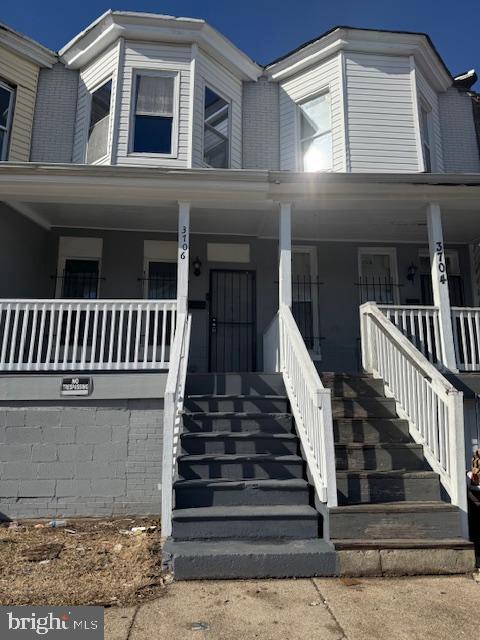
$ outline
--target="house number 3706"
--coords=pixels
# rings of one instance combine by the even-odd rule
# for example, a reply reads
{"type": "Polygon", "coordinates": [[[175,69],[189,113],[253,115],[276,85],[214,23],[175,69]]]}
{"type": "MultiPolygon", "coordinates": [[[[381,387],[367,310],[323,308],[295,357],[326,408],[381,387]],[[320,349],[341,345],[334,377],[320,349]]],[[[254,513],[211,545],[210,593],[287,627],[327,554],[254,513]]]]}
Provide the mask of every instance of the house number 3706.
{"type": "Polygon", "coordinates": [[[446,265],[444,257],[444,250],[442,242],[437,241],[436,244],[437,266],[439,274],[439,280],[442,284],[446,284],[447,280],[446,271],[446,265]]]}
{"type": "Polygon", "coordinates": [[[180,241],[181,239],[180,246],[180,259],[182,260],[186,259],[186,253],[188,250],[188,236],[187,227],[183,225],[181,235],[180,241]]]}

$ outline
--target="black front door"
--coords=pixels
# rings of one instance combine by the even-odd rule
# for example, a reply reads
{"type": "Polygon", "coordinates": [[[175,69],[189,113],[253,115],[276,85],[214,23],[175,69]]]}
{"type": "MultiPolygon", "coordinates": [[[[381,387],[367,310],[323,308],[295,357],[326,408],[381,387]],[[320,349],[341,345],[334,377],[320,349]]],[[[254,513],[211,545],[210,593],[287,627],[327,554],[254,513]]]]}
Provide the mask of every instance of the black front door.
{"type": "Polygon", "coordinates": [[[210,270],[209,360],[209,370],[215,372],[247,372],[256,370],[256,301],[255,272],[240,270],[210,270]]]}

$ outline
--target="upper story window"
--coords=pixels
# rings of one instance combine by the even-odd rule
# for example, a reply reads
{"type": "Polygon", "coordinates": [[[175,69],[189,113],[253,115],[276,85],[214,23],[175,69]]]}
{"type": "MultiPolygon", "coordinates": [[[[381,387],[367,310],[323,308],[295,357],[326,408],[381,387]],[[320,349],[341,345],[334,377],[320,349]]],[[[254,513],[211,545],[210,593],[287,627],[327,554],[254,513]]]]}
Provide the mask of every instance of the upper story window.
{"type": "Polygon", "coordinates": [[[14,88],[0,81],[0,160],[5,160],[7,159],[10,134],[13,117],[13,113],[15,93],[14,88]]]}
{"type": "Polygon", "coordinates": [[[420,122],[422,145],[422,149],[424,164],[424,170],[427,172],[432,172],[432,166],[431,143],[430,137],[431,125],[431,111],[423,101],[420,105],[420,122]]]}
{"type": "Polygon", "coordinates": [[[135,109],[133,126],[134,130],[132,148],[132,152],[140,153],[174,155],[174,144],[175,116],[176,109],[175,104],[175,96],[176,74],[158,73],[137,73],[136,78],[135,109]]]}
{"type": "Polygon", "coordinates": [[[228,168],[230,164],[229,158],[230,116],[230,104],[223,98],[210,88],[205,87],[204,108],[204,163],[209,166],[215,168],[228,168]]]}
{"type": "Polygon", "coordinates": [[[108,151],[108,146],[111,100],[112,82],[111,79],[91,93],[91,104],[86,159],[87,163],[91,164],[96,162],[107,155],[108,151]]]}
{"type": "Polygon", "coordinates": [[[332,142],[331,119],[331,101],[330,94],[327,92],[305,101],[299,104],[300,132],[300,149],[303,166],[303,170],[310,172],[331,170],[332,166],[332,142]]]}

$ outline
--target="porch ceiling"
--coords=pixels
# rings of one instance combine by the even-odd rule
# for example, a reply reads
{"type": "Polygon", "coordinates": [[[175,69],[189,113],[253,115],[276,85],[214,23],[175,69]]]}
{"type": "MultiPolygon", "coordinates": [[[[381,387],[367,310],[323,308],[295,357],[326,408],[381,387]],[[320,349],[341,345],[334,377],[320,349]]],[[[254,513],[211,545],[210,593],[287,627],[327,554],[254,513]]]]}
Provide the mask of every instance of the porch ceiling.
{"type": "Polygon", "coordinates": [[[453,243],[471,242],[480,239],[480,176],[475,175],[381,174],[299,174],[288,172],[204,170],[196,169],[174,171],[150,168],[102,167],[0,163],[0,200],[43,226],[176,232],[178,201],[191,201],[191,233],[251,236],[269,238],[278,238],[278,208],[281,201],[293,202],[294,208],[292,236],[297,241],[326,240],[384,242],[426,242],[426,206],[431,201],[441,205],[445,241],[453,243]]]}

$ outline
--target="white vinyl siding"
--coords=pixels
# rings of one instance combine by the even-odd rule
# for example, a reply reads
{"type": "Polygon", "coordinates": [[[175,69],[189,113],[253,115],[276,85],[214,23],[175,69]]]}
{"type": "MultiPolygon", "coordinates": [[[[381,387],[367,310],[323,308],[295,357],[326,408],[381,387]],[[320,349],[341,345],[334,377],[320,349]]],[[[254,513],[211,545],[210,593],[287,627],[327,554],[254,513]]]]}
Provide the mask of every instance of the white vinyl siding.
{"type": "Polygon", "coordinates": [[[340,56],[336,55],[331,58],[304,71],[285,81],[280,84],[280,170],[302,170],[302,163],[300,155],[298,123],[298,103],[324,91],[329,91],[331,98],[331,104],[333,171],[345,171],[344,132],[344,121],[341,94],[341,75],[340,56]]]}
{"type": "Polygon", "coordinates": [[[430,147],[432,168],[432,172],[444,172],[442,145],[438,95],[431,87],[417,66],[416,70],[417,90],[419,101],[419,106],[424,102],[426,106],[430,108],[430,147]]]}
{"type": "Polygon", "coordinates": [[[195,82],[193,130],[192,151],[192,166],[203,167],[203,136],[204,114],[204,87],[207,86],[220,95],[230,103],[230,167],[234,169],[242,168],[242,82],[220,64],[201,51],[198,51],[195,62],[195,82]]]}
{"type": "Polygon", "coordinates": [[[394,56],[353,53],[346,53],[346,111],[350,168],[352,172],[418,172],[419,168],[415,119],[417,115],[412,94],[410,61],[408,56],[394,56]]]}
{"type": "Polygon", "coordinates": [[[120,111],[118,115],[118,129],[116,137],[116,163],[121,164],[158,166],[169,167],[186,167],[190,166],[189,149],[190,128],[189,124],[190,114],[189,98],[190,92],[190,78],[191,48],[187,46],[132,42],[126,41],[125,46],[122,81],[118,103],[120,111]],[[178,104],[173,107],[178,110],[178,125],[176,129],[176,143],[172,140],[172,148],[176,149],[175,157],[164,157],[153,154],[130,154],[131,142],[131,137],[133,133],[134,97],[134,78],[135,72],[141,73],[142,70],[153,72],[158,71],[164,71],[178,74],[178,104]]]}
{"type": "Polygon", "coordinates": [[[109,164],[111,160],[111,153],[114,119],[112,110],[115,103],[117,67],[119,61],[120,41],[113,45],[96,60],[80,72],[77,106],[77,112],[74,141],[73,158],[73,163],[86,163],[86,157],[87,143],[90,120],[91,93],[109,80],[112,79],[111,104],[111,116],[109,122],[107,153],[105,157],[101,160],[100,164],[109,164]]]}
{"type": "Polygon", "coordinates": [[[13,120],[11,126],[9,148],[7,159],[13,161],[21,161],[26,162],[30,160],[30,146],[39,70],[38,66],[22,57],[0,46],[0,79],[11,85],[15,91],[13,120]]]}

